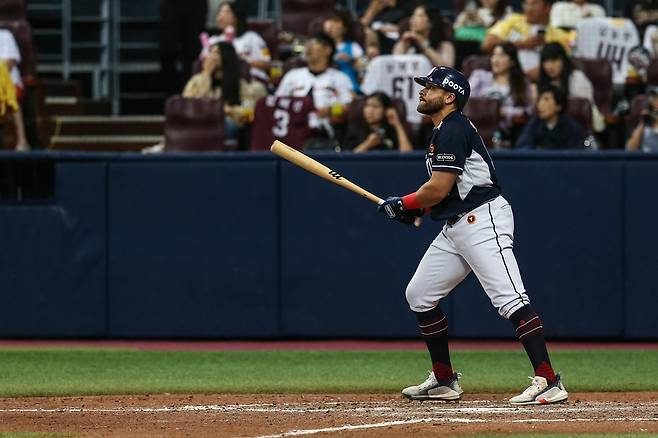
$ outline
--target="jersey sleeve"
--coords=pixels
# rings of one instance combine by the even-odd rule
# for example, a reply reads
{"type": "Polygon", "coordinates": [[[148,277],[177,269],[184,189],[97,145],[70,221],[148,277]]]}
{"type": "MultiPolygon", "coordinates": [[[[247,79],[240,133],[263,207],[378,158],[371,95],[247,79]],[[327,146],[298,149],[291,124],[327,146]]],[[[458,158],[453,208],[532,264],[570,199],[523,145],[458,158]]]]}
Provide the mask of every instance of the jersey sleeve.
{"type": "Polygon", "coordinates": [[[456,173],[462,175],[466,157],[466,150],[468,147],[468,138],[466,129],[458,124],[448,124],[433,132],[430,149],[435,150],[431,159],[431,165],[432,171],[443,171],[456,173]]]}
{"type": "Polygon", "coordinates": [[[293,76],[295,73],[293,69],[283,76],[283,77],[275,93],[275,96],[290,96],[292,93],[293,76]]]}
{"type": "Polygon", "coordinates": [[[2,30],[0,46],[0,57],[3,59],[10,59],[20,63],[21,59],[20,52],[15,39],[10,31],[6,30],[2,30]]]}
{"type": "Polygon", "coordinates": [[[342,104],[350,104],[353,99],[353,86],[351,81],[347,75],[339,71],[337,75],[337,100],[342,104]]]}
{"type": "Polygon", "coordinates": [[[265,41],[258,33],[251,31],[250,34],[251,39],[250,41],[252,54],[251,56],[252,60],[259,61],[263,61],[267,62],[271,61],[271,57],[268,46],[265,41]]]}

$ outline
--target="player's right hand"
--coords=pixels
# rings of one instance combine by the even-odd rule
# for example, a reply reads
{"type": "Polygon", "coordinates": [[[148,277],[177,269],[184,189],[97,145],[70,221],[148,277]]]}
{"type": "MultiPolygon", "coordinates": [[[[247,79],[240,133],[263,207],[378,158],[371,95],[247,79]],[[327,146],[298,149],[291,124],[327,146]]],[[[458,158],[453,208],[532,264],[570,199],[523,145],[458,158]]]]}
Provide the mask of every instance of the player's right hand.
{"type": "Polygon", "coordinates": [[[420,209],[414,210],[406,210],[403,204],[401,197],[388,197],[383,203],[378,206],[378,211],[387,215],[391,219],[393,219],[405,224],[410,225],[414,224],[416,218],[422,216],[424,212],[420,209]]]}

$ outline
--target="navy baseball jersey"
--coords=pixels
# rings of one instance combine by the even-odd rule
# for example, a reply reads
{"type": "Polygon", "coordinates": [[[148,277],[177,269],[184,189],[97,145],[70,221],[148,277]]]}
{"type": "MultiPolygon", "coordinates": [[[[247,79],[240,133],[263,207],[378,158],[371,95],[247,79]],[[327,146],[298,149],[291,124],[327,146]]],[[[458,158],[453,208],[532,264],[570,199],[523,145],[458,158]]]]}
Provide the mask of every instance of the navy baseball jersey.
{"type": "Polygon", "coordinates": [[[458,173],[456,181],[448,196],[442,201],[431,209],[431,217],[435,220],[443,220],[474,209],[485,202],[497,197],[501,191],[497,181],[494,165],[488,152],[477,130],[470,120],[459,111],[453,111],[438,126],[434,128],[426,156],[426,163],[428,171],[431,177],[432,171],[444,171],[458,173]]]}

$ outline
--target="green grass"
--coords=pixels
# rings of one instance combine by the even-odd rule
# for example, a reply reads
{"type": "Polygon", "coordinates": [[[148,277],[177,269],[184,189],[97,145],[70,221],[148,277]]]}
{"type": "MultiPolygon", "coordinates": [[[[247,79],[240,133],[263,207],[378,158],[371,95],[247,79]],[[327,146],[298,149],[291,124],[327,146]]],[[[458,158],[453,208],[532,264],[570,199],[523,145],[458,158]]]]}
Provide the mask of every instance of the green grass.
{"type": "MultiPolygon", "coordinates": [[[[87,349],[1,349],[0,354],[0,396],[168,393],[262,393],[397,392],[404,386],[423,381],[430,363],[426,352],[415,351],[284,351],[192,352],[160,352],[129,350],[87,349]]],[[[639,391],[658,390],[658,351],[624,350],[564,350],[553,352],[552,357],[556,369],[562,372],[563,380],[570,391],[639,391]]],[[[529,382],[525,377],[532,372],[523,351],[455,351],[453,355],[454,368],[463,374],[462,383],[467,392],[513,392],[525,387],[529,382]]]]}

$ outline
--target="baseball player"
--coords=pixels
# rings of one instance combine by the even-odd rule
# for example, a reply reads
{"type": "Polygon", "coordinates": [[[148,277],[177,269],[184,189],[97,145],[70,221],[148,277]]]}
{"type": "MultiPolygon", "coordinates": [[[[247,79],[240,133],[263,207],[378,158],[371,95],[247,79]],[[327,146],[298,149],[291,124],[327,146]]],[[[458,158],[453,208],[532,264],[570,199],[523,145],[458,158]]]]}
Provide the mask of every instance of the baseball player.
{"type": "Polygon", "coordinates": [[[444,227],[428,248],[406,289],[406,297],[411,309],[416,315],[432,361],[432,371],[423,383],[405,388],[402,395],[417,400],[458,400],[463,392],[458,382],[460,375],[453,371],[449,353],[447,332],[448,322],[439,304],[470,272],[474,272],[499,314],[512,322],[533,366],[535,376],[530,386],[522,393],[510,399],[510,404],[519,405],[556,403],[568,399],[568,394],[551,365],[545,342],[541,320],[532,307],[526,293],[512,249],[514,225],[512,209],[508,201],[501,196],[494,165],[475,126],[461,111],[470,96],[470,85],[462,73],[450,67],[434,67],[426,77],[413,77],[424,88],[420,91],[417,111],[431,117],[435,126],[425,158],[430,179],[415,192],[403,197],[389,197],[378,209],[391,218],[410,225],[428,210],[432,219],[445,222],[444,227]]]}

